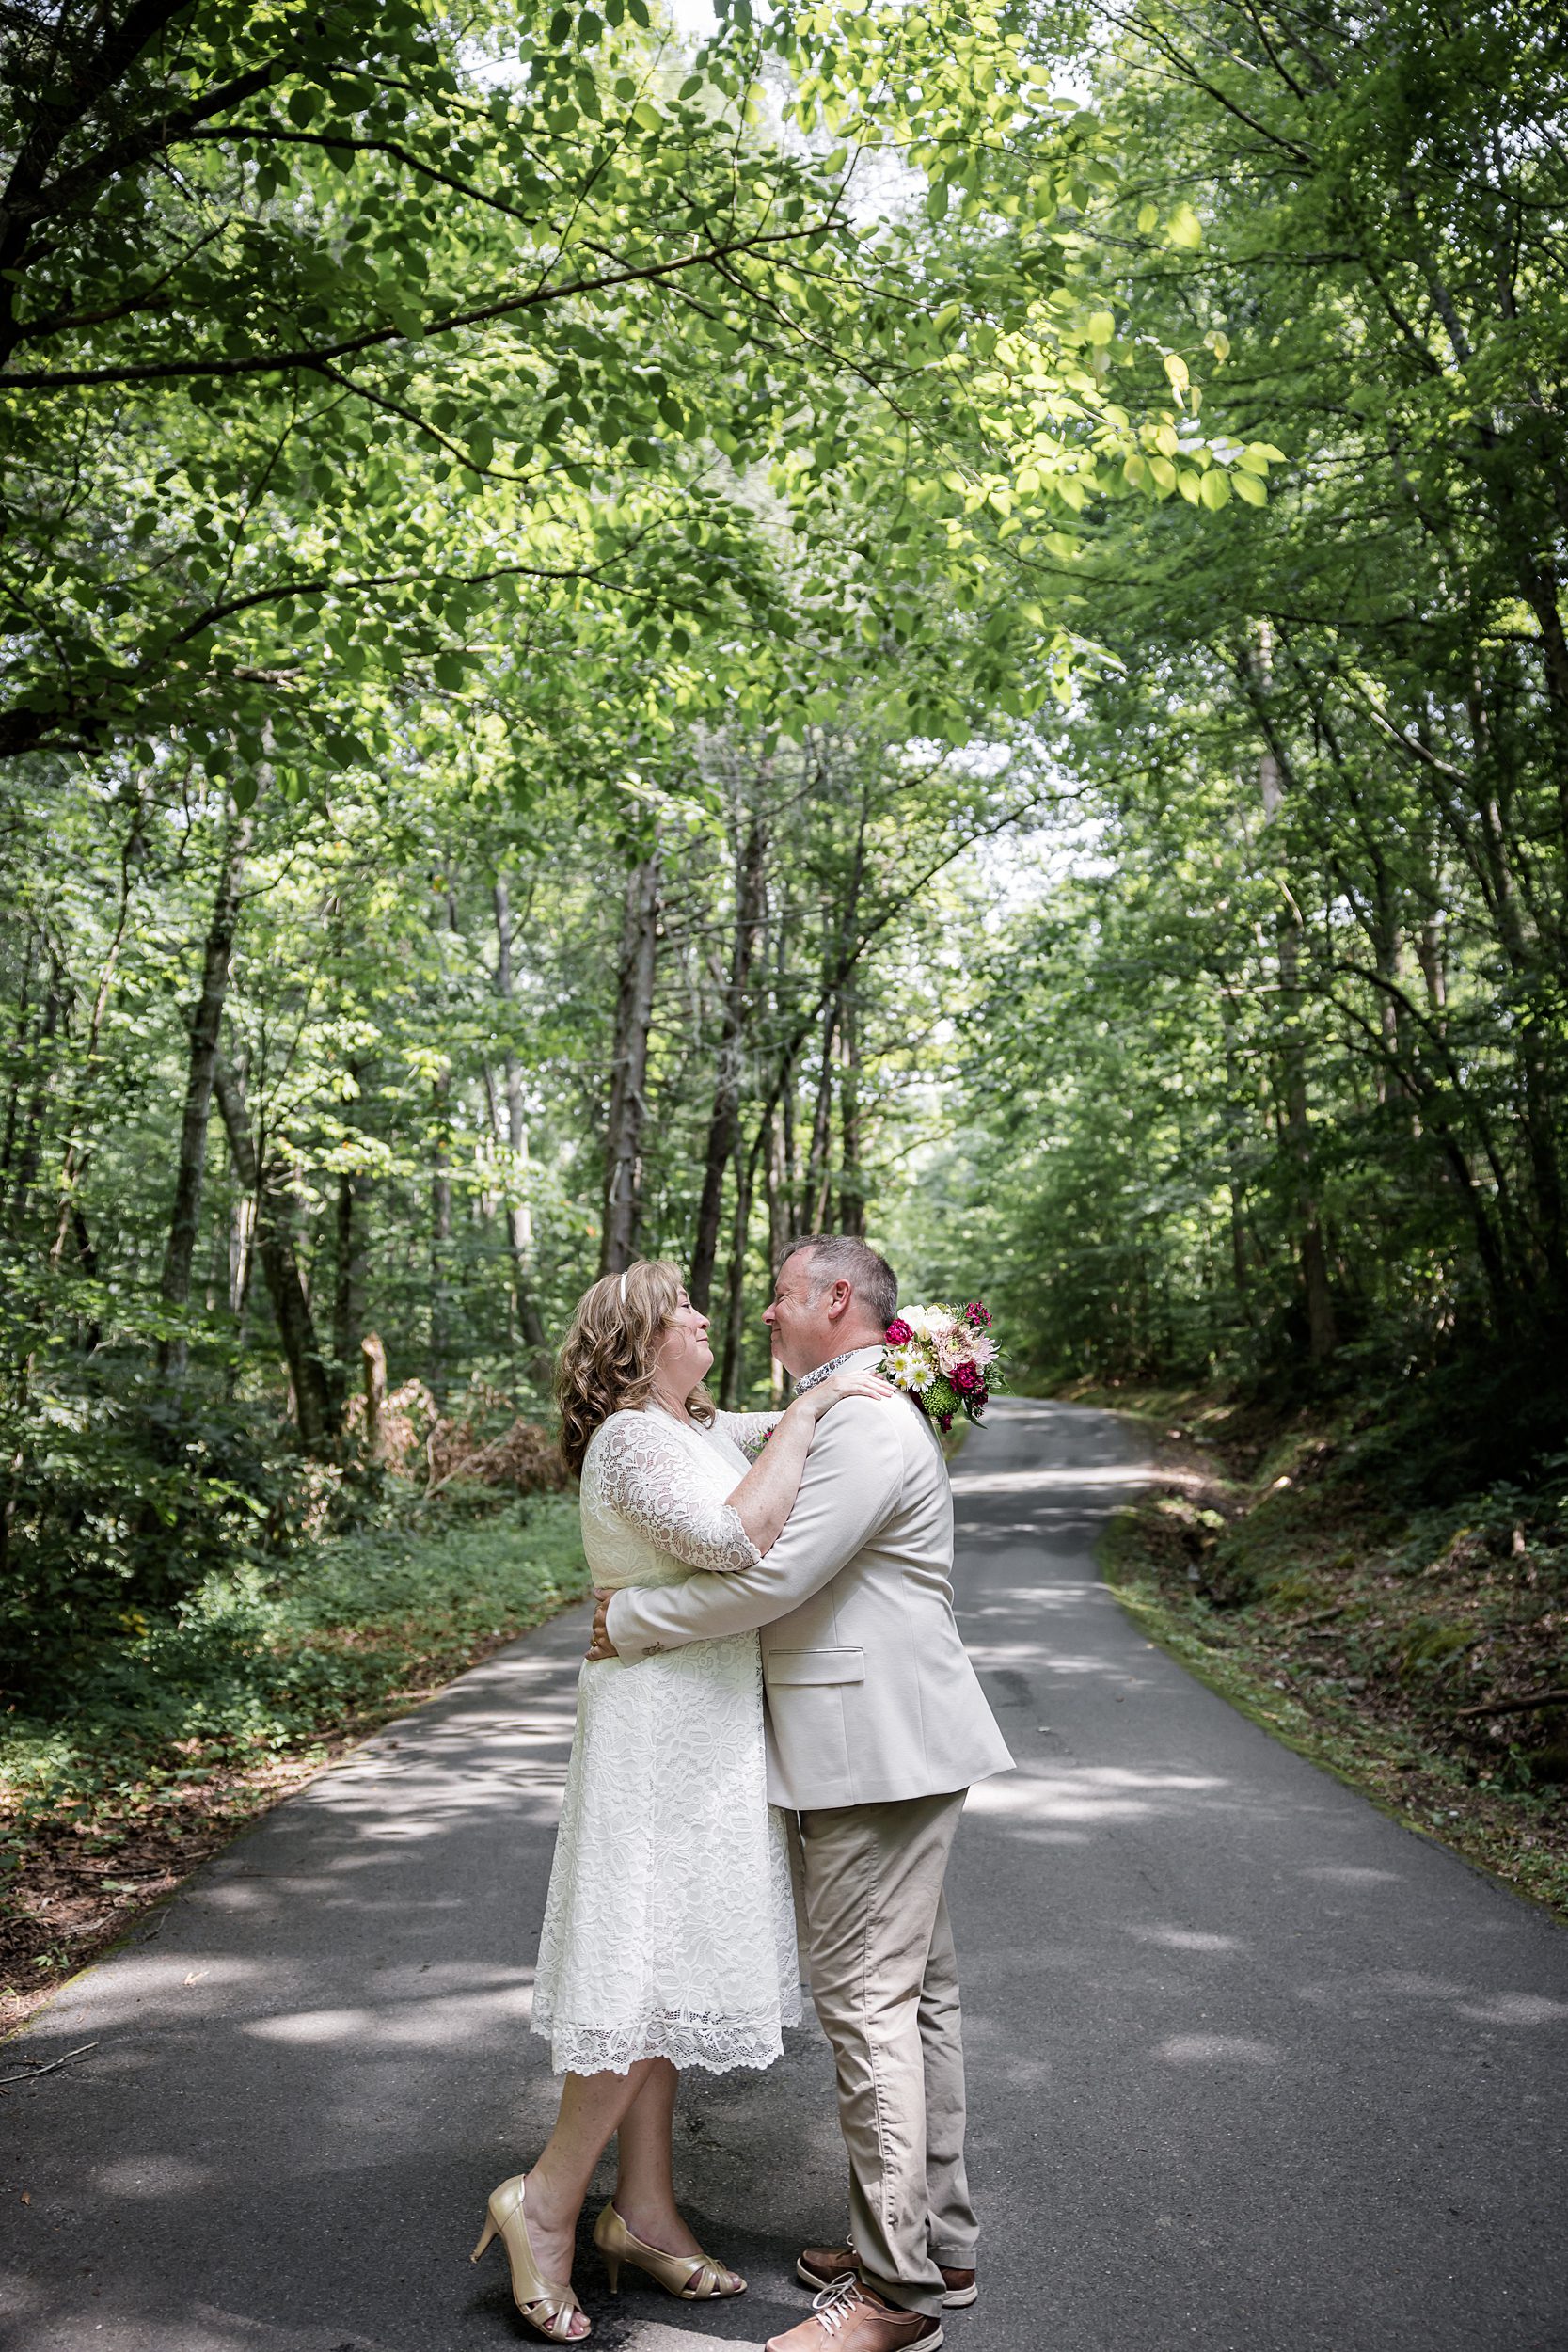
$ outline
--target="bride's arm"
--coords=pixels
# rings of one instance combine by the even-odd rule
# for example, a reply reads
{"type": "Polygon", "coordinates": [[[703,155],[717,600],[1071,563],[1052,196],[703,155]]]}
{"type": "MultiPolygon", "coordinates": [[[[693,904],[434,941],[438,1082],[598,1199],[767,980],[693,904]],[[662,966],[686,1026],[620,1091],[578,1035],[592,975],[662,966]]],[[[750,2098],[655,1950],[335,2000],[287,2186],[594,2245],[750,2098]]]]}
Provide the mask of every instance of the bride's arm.
{"type": "Polygon", "coordinates": [[[718,1413],[716,1426],[721,1434],[731,1439],[750,1462],[754,1462],[782,1417],[781,1409],[763,1412],[732,1412],[721,1410],[718,1413]]]}
{"type": "Polygon", "coordinates": [[[696,1569],[721,1573],[753,1565],[760,1556],[736,1510],[693,1478],[691,1456],[674,1428],[655,1411],[617,1413],[594,1438],[582,1470],[584,1517],[604,1508],[642,1534],[659,1550],[696,1569]]]}
{"type": "Polygon", "coordinates": [[[817,1422],[839,1401],[852,1395],[885,1397],[895,1393],[890,1384],[870,1371],[847,1371],[831,1375],[796,1398],[776,1422],[751,1470],[727,1498],[760,1556],[766,1555],[784,1529],[798,1496],[805,1462],[817,1422]]]}

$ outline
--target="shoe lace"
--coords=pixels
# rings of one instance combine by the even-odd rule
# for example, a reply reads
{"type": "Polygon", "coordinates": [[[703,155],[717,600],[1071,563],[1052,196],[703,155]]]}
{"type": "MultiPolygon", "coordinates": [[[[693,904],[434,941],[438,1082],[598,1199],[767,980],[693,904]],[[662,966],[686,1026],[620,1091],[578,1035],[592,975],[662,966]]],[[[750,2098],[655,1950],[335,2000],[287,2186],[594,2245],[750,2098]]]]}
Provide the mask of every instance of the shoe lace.
{"type": "Polygon", "coordinates": [[[818,2292],[814,2297],[813,2308],[825,2335],[831,2338],[841,2330],[863,2299],[858,2279],[850,2273],[818,2292]]]}

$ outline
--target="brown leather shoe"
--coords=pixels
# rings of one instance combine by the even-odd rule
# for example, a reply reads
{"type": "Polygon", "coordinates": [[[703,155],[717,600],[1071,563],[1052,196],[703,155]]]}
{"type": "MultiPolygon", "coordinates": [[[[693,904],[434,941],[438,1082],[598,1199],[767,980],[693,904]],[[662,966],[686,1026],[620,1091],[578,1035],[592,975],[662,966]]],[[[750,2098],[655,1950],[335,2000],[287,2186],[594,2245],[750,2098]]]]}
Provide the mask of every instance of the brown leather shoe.
{"type": "MultiPolygon", "coordinates": [[[[797,2263],[797,2274],[801,2281],[816,2290],[858,2272],[858,2260],[851,2241],[837,2247],[809,2246],[802,2249],[797,2263]]],[[[974,2268],[964,2269],[940,2265],[944,2286],[943,2304],[947,2309],[972,2306],[977,2299],[976,2273],[974,2268]]]]}
{"type": "Polygon", "coordinates": [[[813,2314],[784,2335],[769,2339],[764,2352],[938,2352],[945,2338],[939,2318],[890,2306],[865,2289],[851,2273],[815,2296],[813,2314]]]}

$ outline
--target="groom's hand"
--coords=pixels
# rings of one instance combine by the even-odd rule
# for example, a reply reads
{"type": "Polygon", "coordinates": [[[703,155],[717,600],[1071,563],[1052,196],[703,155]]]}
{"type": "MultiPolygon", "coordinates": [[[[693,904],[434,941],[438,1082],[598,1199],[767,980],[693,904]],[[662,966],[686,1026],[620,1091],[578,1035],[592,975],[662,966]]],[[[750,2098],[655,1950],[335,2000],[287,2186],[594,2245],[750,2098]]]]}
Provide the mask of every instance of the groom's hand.
{"type": "Polygon", "coordinates": [[[611,1596],[608,1593],[595,1593],[596,1607],[590,1645],[586,1653],[587,1660],[592,1662],[597,1662],[619,1655],[607,1631],[607,1613],[611,1596]]]}

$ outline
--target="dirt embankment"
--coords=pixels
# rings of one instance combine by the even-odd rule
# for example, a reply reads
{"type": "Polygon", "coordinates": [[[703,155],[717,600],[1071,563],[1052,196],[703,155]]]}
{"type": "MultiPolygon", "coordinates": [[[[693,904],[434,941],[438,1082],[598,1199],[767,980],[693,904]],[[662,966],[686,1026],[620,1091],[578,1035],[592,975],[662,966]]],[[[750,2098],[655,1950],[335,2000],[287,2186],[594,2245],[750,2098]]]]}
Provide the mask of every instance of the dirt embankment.
{"type": "Polygon", "coordinates": [[[1500,1486],[1441,1508],[1395,1504],[1376,1470],[1377,1446],[1349,1420],[1272,1414],[1202,1392],[1100,1391],[1092,1400],[1134,1413],[1152,1435],[1161,1474],[1155,1486],[1118,1517],[1106,1542],[1105,1573],[1149,1631],[1280,1736],[1352,1780],[1413,1826],[1436,1836],[1568,1918],[1568,1514],[1550,1486],[1500,1486]]]}

